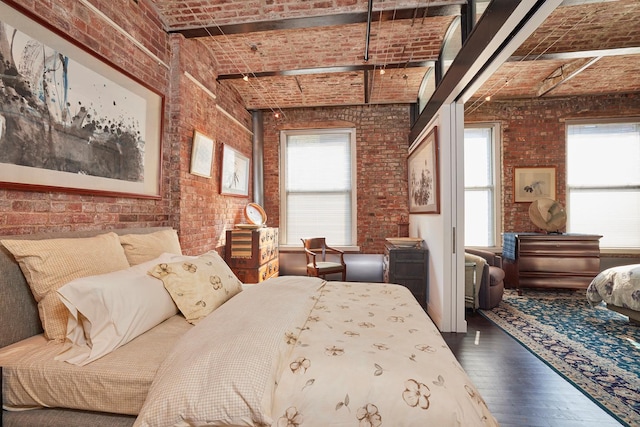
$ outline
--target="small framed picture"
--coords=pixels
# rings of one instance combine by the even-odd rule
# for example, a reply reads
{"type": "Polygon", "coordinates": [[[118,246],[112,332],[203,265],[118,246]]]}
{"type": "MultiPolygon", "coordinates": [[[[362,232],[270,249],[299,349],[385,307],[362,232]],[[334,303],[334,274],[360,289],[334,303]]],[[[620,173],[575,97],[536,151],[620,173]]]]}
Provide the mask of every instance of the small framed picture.
{"type": "Polygon", "coordinates": [[[214,140],[195,130],[194,132],[192,149],[190,173],[196,175],[208,178],[212,178],[212,166],[214,158],[214,140]]]}
{"type": "Polygon", "coordinates": [[[521,202],[531,202],[537,199],[544,198],[556,199],[556,167],[516,167],[514,170],[514,200],[516,203],[521,202]]]}
{"type": "Polygon", "coordinates": [[[248,196],[249,192],[249,187],[250,161],[248,157],[226,144],[223,144],[222,154],[221,185],[220,193],[235,196],[248,196]]]}

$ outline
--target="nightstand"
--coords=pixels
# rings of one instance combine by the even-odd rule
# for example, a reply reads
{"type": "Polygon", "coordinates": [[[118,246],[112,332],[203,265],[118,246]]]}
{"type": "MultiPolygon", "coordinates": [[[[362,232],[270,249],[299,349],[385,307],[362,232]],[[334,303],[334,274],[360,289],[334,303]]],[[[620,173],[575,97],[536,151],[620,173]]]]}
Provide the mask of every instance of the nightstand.
{"type": "Polygon", "coordinates": [[[424,243],[414,247],[400,246],[386,242],[383,263],[383,277],[385,283],[394,283],[402,285],[408,288],[423,307],[426,307],[428,302],[428,250],[424,247],[424,243]]]}
{"type": "Polygon", "coordinates": [[[279,271],[278,228],[263,227],[258,229],[235,229],[226,231],[225,261],[242,283],[260,283],[272,277],[278,277],[279,271]]]}

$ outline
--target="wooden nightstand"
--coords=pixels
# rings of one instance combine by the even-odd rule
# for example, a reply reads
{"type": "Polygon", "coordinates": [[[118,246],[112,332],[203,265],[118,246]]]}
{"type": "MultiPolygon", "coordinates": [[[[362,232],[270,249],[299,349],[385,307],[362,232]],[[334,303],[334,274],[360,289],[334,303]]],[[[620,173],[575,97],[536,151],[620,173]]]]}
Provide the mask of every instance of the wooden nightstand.
{"type": "Polygon", "coordinates": [[[278,228],[269,228],[265,227],[253,230],[235,229],[226,231],[225,260],[237,277],[244,283],[260,283],[272,277],[277,277],[279,273],[278,244],[278,228]]]}
{"type": "Polygon", "coordinates": [[[394,283],[402,285],[408,288],[413,294],[422,306],[426,307],[428,300],[428,251],[422,243],[419,247],[411,247],[397,246],[386,241],[383,263],[383,277],[385,283],[394,283]]]}

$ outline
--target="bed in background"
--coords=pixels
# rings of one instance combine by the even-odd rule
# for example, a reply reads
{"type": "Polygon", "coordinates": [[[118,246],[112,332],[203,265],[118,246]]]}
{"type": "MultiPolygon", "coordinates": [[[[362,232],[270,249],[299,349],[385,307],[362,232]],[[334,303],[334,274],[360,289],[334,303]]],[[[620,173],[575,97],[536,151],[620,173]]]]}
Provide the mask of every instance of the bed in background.
{"type": "Polygon", "coordinates": [[[640,264],[634,264],[608,268],[600,273],[592,280],[587,289],[587,299],[592,304],[597,304],[604,300],[607,308],[618,312],[628,317],[632,323],[640,324],[640,264]]]}
{"type": "MultiPolygon", "coordinates": [[[[2,372],[3,407],[53,406],[19,411],[2,410],[2,426],[157,426],[207,422],[211,425],[281,425],[322,426],[337,422],[341,425],[497,425],[482,399],[433,324],[409,291],[402,286],[376,283],[326,282],[317,278],[286,276],[242,289],[216,253],[192,257],[166,254],[167,245],[158,242],[142,243],[171,229],[116,230],[128,240],[127,260],[137,266],[75,278],[55,291],[69,311],[65,339],[57,339],[50,321],[43,332],[38,306],[47,297],[35,295],[13,255],[0,245],[0,364],[5,366],[2,372]],[[154,281],[152,303],[139,302],[146,322],[160,322],[143,333],[142,319],[129,319],[134,326],[124,325],[125,315],[113,320],[124,333],[103,337],[96,331],[110,328],[97,306],[108,305],[112,314],[123,304],[129,314],[143,285],[134,283],[134,278],[154,281]],[[146,257],[134,260],[136,244],[163,252],[162,262],[146,257]],[[76,291],[87,288],[104,299],[85,308],[85,295],[76,291]],[[87,313],[91,325],[105,326],[91,331],[80,312],[87,313]],[[90,352],[81,342],[88,336],[94,340],[90,352]],[[160,290],[164,289],[176,306],[169,306],[160,290]],[[204,287],[196,295],[189,294],[195,283],[204,287]],[[102,286],[105,278],[122,286],[102,286]],[[199,274],[213,268],[217,274],[199,274]],[[76,343],[69,345],[74,330],[76,343]],[[105,354],[92,354],[100,348],[105,354]]],[[[90,238],[105,232],[85,232],[24,236],[17,239],[90,238]]],[[[92,255],[85,249],[80,263],[84,268],[91,263],[92,255]]],[[[107,257],[98,253],[97,257],[107,266],[107,257]]]]}

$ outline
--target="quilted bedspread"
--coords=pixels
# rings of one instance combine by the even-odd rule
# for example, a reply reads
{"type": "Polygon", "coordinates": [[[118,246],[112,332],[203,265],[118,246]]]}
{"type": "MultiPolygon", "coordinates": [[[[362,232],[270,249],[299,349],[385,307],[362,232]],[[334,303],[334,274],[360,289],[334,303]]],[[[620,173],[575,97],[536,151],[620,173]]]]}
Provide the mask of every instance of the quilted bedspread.
{"type": "Polygon", "coordinates": [[[492,426],[497,424],[478,392],[452,354],[435,326],[408,290],[400,285],[369,283],[326,282],[316,278],[283,276],[241,292],[190,330],[179,342],[160,368],[136,422],[136,426],[203,425],[273,426],[492,426]]]}
{"type": "Polygon", "coordinates": [[[638,311],[640,311],[640,264],[635,264],[609,268],[598,274],[592,281],[587,289],[587,298],[590,303],[597,303],[603,301],[609,304],[638,311]]]}

